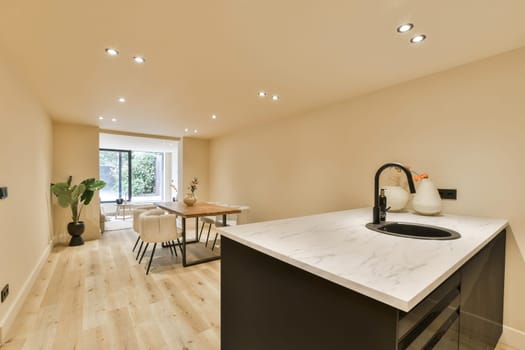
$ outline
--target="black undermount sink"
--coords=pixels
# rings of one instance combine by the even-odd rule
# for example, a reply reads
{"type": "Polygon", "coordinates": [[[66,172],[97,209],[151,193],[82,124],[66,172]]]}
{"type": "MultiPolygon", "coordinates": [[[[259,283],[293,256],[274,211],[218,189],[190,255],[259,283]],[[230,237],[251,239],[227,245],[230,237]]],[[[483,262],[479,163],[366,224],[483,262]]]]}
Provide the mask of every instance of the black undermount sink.
{"type": "Polygon", "coordinates": [[[377,224],[370,223],[366,224],[367,228],[377,232],[383,233],[396,236],[410,238],[434,240],[448,240],[460,238],[461,236],[458,232],[448,229],[442,227],[420,224],[400,222],[385,222],[377,224]]]}

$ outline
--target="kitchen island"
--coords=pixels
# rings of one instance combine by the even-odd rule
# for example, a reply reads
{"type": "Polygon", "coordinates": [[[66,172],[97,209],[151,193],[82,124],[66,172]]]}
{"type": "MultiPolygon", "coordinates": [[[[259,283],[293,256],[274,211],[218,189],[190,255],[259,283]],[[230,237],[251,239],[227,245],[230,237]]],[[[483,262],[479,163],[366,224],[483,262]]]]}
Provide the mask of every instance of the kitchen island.
{"type": "Polygon", "coordinates": [[[222,228],[221,305],[221,340],[223,349],[318,349],[323,348],[388,349],[417,348],[416,344],[430,345],[434,343],[479,341],[491,345],[501,333],[505,237],[506,220],[447,215],[431,217],[404,213],[388,213],[388,220],[418,223],[445,227],[459,232],[463,236],[455,240],[422,240],[391,236],[369,230],[365,226],[371,219],[371,208],[345,211],[222,228]],[[475,332],[481,326],[487,339],[480,340],[475,332]],[[456,313],[462,321],[454,319],[456,313]]]}

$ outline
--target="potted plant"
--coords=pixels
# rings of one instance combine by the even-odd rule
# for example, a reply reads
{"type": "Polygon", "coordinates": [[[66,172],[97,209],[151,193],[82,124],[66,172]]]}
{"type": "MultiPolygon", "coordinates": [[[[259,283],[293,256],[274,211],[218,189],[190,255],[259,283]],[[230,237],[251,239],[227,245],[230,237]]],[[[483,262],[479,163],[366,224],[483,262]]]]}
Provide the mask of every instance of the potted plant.
{"type": "Polygon", "coordinates": [[[95,192],[103,188],[106,184],[104,181],[93,178],[84,179],[79,185],[72,185],[72,176],[69,176],[67,182],[56,183],[51,185],[51,192],[57,197],[59,205],[64,208],[70,207],[72,216],[71,217],[72,221],[67,226],[68,233],[72,236],[69,245],[74,246],[83,245],[84,242],[81,236],[85,228],[84,222],[80,220],[81,213],[83,208],[90,203],[94,196],[95,192]]]}

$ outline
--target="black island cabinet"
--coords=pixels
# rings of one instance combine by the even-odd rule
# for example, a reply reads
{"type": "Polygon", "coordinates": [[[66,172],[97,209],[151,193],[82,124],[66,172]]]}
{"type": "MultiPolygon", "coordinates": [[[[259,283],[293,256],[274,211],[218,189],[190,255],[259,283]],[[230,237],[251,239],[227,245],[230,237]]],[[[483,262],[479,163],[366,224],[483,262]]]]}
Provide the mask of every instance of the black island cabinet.
{"type": "Polygon", "coordinates": [[[361,349],[380,350],[425,349],[494,349],[502,331],[504,270],[505,266],[505,246],[506,232],[502,231],[444,282],[407,313],[262,253],[228,238],[222,237],[221,288],[221,350],[280,350],[361,349]]]}

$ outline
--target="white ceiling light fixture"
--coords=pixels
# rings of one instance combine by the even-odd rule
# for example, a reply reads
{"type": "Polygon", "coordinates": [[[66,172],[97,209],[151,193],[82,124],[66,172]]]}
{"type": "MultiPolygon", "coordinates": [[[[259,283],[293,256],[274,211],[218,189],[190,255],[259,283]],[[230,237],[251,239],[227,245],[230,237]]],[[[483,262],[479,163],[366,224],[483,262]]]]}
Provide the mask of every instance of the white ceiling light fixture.
{"type": "Polygon", "coordinates": [[[279,95],[272,95],[272,100],[274,101],[278,101],[280,99],[279,95]]]}
{"type": "Polygon", "coordinates": [[[259,91],[258,93],[258,97],[261,97],[262,98],[267,96],[267,93],[264,91],[259,91]]]}
{"type": "Polygon", "coordinates": [[[210,117],[215,120],[216,118],[217,120],[217,115],[214,114],[210,117]]]}
{"type": "Polygon", "coordinates": [[[142,64],[146,62],[144,61],[146,61],[144,57],[140,56],[135,56],[134,55],[133,60],[135,63],[142,64]]]}
{"type": "Polygon", "coordinates": [[[118,98],[118,101],[121,103],[125,103],[126,101],[127,100],[123,97],[119,97],[121,98],[118,98]]]}
{"type": "Polygon", "coordinates": [[[117,122],[117,118],[112,118],[111,121],[113,122],[117,122]]]}
{"type": "Polygon", "coordinates": [[[409,32],[412,28],[413,30],[414,25],[411,23],[406,23],[397,27],[397,32],[400,33],[404,33],[409,32]]]}
{"type": "Polygon", "coordinates": [[[103,116],[99,116],[98,119],[100,120],[104,120],[104,117],[103,116]]]}
{"type": "Polygon", "coordinates": [[[422,34],[418,34],[410,39],[410,42],[414,44],[420,43],[424,41],[426,39],[426,35],[422,34]]]}
{"type": "Polygon", "coordinates": [[[184,129],[185,132],[189,132],[189,129],[187,128],[184,129]]]}
{"type": "Polygon", "coordinates": [[[199,132],[198,131],[197,129],[194,129],[194,132],[195,134],[199,132]]]}
{"type": "Polygon", "coordinates": [[[117,49],[111,48],[106,48],[105,51],[107,55],[112,56],[117,56],[119,55],[119,51],[117,49]]]}

